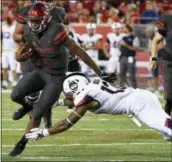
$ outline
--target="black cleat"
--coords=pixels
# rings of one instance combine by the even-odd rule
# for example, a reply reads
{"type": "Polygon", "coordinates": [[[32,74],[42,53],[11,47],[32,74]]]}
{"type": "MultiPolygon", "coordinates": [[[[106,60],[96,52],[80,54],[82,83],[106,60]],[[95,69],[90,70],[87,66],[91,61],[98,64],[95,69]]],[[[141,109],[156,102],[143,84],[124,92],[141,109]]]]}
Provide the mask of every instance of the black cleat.
{"type": "Polygon", "coordinates": [[[27,143],[22,143],[18,142],[15,146],[13,150],[9,153],[9,156],[14,157],[18,156],[24,151],[26,144],[27,143]]]}
{"type": "Polygon", "coordinates": [[[28,107],[22,107],[15,112],[13,114],[12,119],[14,120],[18,120],[22,118],[24,116],[29,112],[31,111],[32,107],[32,106],[28,107]]]}

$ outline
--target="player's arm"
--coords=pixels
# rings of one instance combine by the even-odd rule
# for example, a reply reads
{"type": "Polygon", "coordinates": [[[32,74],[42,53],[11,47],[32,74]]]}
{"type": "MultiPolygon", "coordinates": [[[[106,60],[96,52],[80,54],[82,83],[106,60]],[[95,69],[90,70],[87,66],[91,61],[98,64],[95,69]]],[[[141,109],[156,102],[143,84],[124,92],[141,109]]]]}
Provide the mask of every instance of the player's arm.
{"type": "Polygon", "coordinates": [[[13,35],[13,38],[16,43],[24,42],[23,41],[23,36],[24,24],[19,23],[17,22],[13,35]]]}
{"type": "Polygon", "coordinates": [[[158,32],[156,32],[154,37],[152,41],[151,55],[151,59],[153,57],[157,58],[158,48],[158,44],[163,40],[163,36],[158,32]]]}
{"type": "Polygon", "coordinates": [[[121,40],[120,43],[120,45],[125,47],[133,51],[136,51],[138,49],[134,46],[130,45],[123,40],[121,40]]]}
{"type": "Polygon", "coordinates": [[[29,6],[25,6],[27,7],[22,8],[17,14],[16,18],[17,22],[13,35],[13,38],[16,43],[20,43],[23,42],[24,25],[26,24],[25,16],[28,8],[29,8],[29,6]]]}
{"type": "Polygon", "coordinates": [[[74,40],[73,40],[68,37],[65,42],[65,45],[70,51],[71,52],[75,54],[81,58],[87,65],[91,67],[98,76],[99,76],[103,75],[101,74],[101,70],[100,69],[97,65],[91,58],[81,47],[76,44],[74,40]]]}
{"type": "Polygon", "coordinates": [[[61,133],[67,130],[77,123],[84,115],[88,109],[93,108],[97,108],[99,105],[100,104],[96,101],[90,101],[89,103],[78,106],[76,108],[66,119],[61,121],[56,124],[51,128],[47,129],[42,129],[36,128],[31,130],[31,133],[26,134],[26,138],[31,141],[36,140],[38,140],[42,138],[47,136],[61,133]]]}
{"type": "Polygon", "coordinates": [[[151,70],[155,68],[157,64],[157,60],[158,48],[158,44],[163,40],[164,36],[163,37],[164,33],[163,32],[165,31],[158,31],[160,32],[156,32],[154,37],[152,41],[151,55],[149,64],[148,69],[151,70]]]}

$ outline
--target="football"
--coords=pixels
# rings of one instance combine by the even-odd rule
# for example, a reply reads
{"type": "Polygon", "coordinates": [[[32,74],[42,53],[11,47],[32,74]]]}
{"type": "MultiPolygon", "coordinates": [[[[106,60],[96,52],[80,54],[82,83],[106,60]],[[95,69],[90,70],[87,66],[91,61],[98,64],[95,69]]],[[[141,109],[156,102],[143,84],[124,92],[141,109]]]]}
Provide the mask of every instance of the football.
{"type": "Polygon", "coordinates": [[[21,49],[21,54],[23,54],[30,51],[33,55],[34,49],[33,47],[32,44],[28,43],[26,43],[21,47],[22,51],[21,49]]]}

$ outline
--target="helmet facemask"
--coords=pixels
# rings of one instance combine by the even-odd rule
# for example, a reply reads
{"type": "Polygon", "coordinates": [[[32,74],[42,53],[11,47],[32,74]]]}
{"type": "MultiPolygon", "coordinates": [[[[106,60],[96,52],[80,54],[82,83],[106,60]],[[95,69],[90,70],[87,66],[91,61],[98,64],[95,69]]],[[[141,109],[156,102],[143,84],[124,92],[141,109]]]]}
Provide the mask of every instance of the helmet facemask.
{"type": "Polygon", "coordinates": [[[51,17],[47,20],[46,18],[29,18],[28,17],[27,22],[29,26],[33,32],[38,33],[42,32],[47,26],[47,23],[50,21],[51,17]]]}
{"type": "Polygon", "coordinates": [[[27,15],[26,20],[29,26],[33,32],[38,33],[42,32],[47,26],[51,19],[49,8],[45,4],[41,2],[37,2],[32,5],[28,11],[27,15]]]}

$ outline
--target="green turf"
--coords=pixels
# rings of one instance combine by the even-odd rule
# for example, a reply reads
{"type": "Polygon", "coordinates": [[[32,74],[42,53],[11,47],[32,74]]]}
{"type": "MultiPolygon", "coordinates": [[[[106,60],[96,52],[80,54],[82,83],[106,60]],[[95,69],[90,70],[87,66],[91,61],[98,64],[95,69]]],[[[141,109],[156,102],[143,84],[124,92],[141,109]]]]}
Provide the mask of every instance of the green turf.
{"type": "MultiPolygon", "coordinates": [[[[133,124],[131,120],[128,116],[124,115],[95,115],[88,112],[82,120],[78,123],[70,130],[64,133],[45,138],[40,141],[34,142],[30,142],[27,146],[25,150],[20,157],[14,158],[8,157],[8,154],[12,149],[17,141],[21,136],[28,120],[28,116],[26,116],[22,119],[18,121],[11,120],[12,112],[18,108],[18,105],[11,102],[9,98],[9,94],[2,94],[2,161],[116,161],[163,161],[172,161],[171,154],[172,154],[171,150],[172,148],[171,143],[164,141],[161,136],[160,133],[150,129],[144,125],[140,128],[133,124]]],[[[65,118],[68,114],[66,111],[66,107],[58,107],[53,110],[53,123],[65,118]]]]}

